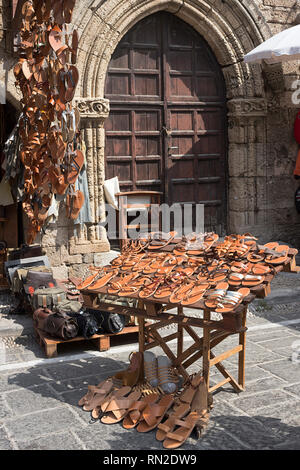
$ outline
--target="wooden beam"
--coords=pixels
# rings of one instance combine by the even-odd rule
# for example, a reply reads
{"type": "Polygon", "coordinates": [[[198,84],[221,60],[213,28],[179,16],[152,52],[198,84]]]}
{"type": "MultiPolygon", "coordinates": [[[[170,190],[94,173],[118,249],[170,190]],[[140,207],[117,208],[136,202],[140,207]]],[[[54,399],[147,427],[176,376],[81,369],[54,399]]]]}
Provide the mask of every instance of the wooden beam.
{"type": "Polygon", "coordinates": [[[239,352],[243,349],[243,345],[239,345],[234,348],[228,351],[226,351],[218,356],[210,360],[210,366],[216,365],[218,363],[239,352]]]}

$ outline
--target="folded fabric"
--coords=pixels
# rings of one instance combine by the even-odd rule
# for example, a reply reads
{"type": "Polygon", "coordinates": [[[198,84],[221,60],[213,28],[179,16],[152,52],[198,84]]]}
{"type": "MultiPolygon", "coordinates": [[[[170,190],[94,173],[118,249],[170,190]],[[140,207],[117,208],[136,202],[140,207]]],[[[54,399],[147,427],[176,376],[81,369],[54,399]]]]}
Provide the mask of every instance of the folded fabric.
{"type": "Polygon", "coordinates": [[[11,193],[11,188],[9,183],[3,178],[0,184],[0,197],[1,205],[4,206],[8,206],[14,204],[14,200],[11,193]]]}

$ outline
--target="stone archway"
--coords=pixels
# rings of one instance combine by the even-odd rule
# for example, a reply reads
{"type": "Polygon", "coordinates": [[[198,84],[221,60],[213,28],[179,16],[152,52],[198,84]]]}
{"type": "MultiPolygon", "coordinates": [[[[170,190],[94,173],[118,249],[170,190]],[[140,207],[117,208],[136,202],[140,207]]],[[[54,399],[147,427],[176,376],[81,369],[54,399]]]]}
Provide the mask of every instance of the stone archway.
{"type": "Polygon", "coordinates": [[[268,107],[260,65],[249,66],[243,62],[244,54],[271,35],[269,28],[257,6],[253,0],[247,1],[228,0],[227,2],[204,0],[196,3],[192,0],[165,0],[139,1],[118,0],[107,2],[94,2],[87,11],[86,7],[88,2],[80,2],[74,16],[81,31],[79,62],[81,70],[81,83],[77,98],[78,105],[82,114],[83,132],[87,147],[87,156],[89,171],[89,188],[95,223],[89,228],[88,239],[97,246],[106,235],[97,229],[97,224],[101,219],[103,211],[104,151],[104,122],[109,113],[109,102],[103,98],[106,73],[111,56],[121,39],[131,27],[143,18],[153,13],[164,10],[176,15],[190,25],[206,39],[222,68],[226,84],[229,125],[228,134],[228,151],[229,181],[228,210],[229,217],[228,226],[230,231],[250,231],[251,227],[265,224],[263,212],[258,215],[257,206],[266,200],[265,188],[266,184],[266,120],[268,107]]]}

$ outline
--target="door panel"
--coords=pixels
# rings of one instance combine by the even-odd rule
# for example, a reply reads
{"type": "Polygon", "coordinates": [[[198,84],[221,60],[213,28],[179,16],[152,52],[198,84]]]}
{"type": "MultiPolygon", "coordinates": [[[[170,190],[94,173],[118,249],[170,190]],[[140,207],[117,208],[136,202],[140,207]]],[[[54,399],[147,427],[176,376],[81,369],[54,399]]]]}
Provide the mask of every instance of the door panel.
{"type": "Polygon", "coordinates": [[[121,191],[142,189],[164,191],[164,202],[171,204],[175,202],[205,203],[205,230],[215,230],[220,234],[224,233],[226,220],[226,96],[223,78],[220,67],[207,44],[193,29],[175,16],[163,11],[143,19],[124,36],[113,55],[108,69],[105,95],[111,102],[111,114],[105,125],[106,133],[106,179],[118,175],[120,182],[121,191]]]}

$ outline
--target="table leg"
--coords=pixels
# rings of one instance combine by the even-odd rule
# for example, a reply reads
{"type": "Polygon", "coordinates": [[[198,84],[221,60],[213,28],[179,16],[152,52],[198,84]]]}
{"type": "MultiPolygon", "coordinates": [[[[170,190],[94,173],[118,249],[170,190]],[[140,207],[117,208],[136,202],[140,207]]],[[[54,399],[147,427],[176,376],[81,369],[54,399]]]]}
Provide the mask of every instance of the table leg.
{"type": "Polygon", "coordinates": [[[239,335],[239,343],[242,347],[242,349],[239,353],[238,366],[238,382],[243,391],[245,388],[245,358],[246,336],[246,322],[248,306],[245,306],[242,318],[242,326],[245,330],[245,331],[241,332],[239,335]]]}
{"type": "MultiPolygon", "coordinates": [[[[177,356],[181,355],[183,351],[183,329],[182,324],[178,323],[178,328],[177,349],[177,356]]],[[[180,306],[178,308],[178,316],[184,317],[183,311],[183,308],[184,307],[180,306]]]]}
{"type": "MultiPolygon", "coordinates": [[[[209,390],[210,368],[210,358],[211,354],[210,347],[210,330],[209,328],[204,326],[203,331],[203,376],[206,383],[207,389],[208,390],[209,390]]],[[[208,309],[204,309],[204,320],[210,320],[210,312],[208,309]]]]}
{"type": "MultiPolygon", "coordinates": [[[[139,352],[142,352],[142,354],[145,350],[145,319],[141,317],[139,317],[138,320],[138,324],[139,328],[138,332],[139,340],[139,352]]],[[[138,303],[138,308],[143,309],[145,308],[144,302],[140,301],[138,303]]]]}

